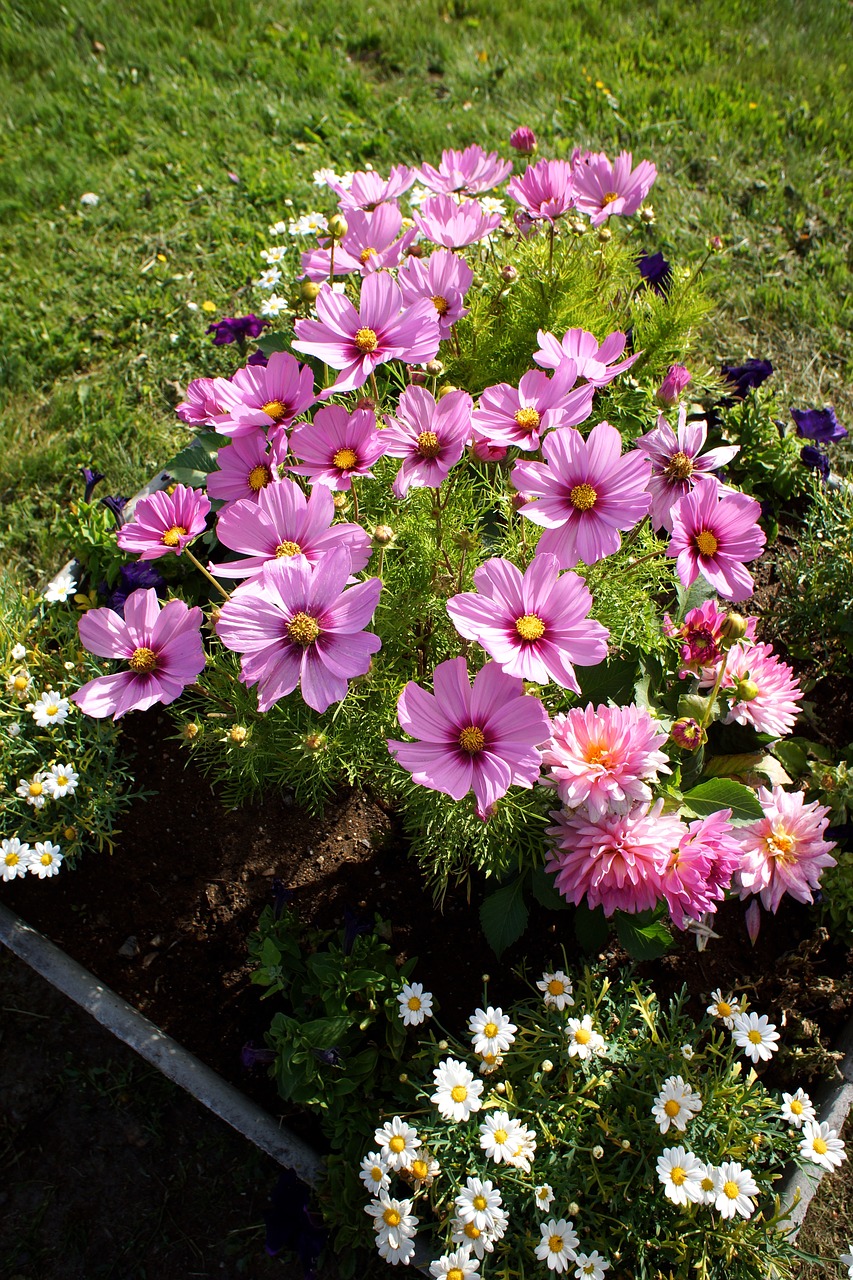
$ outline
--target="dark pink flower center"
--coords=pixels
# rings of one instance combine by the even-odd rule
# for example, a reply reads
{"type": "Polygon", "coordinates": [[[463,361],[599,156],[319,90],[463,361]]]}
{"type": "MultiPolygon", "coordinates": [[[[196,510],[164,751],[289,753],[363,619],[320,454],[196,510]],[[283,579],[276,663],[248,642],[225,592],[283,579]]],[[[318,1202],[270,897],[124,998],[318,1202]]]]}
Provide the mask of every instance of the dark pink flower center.
{"type": "Polygon", "coordinates": [[[441,443],[436,433],[432,431],[424,431],[419,434],[416,442],[419,453],[424,457],[428,459],[432,459],[438,456],[441,451],[441,443]]]}
{"type": "Polygon", "coordinates": [[[145,675],[149,674],[155,670],[157,665],[157,657],[153,650],[147,647],[137,647],[128,660],[128,664],[132,670],[137,674],[145,675]]]}

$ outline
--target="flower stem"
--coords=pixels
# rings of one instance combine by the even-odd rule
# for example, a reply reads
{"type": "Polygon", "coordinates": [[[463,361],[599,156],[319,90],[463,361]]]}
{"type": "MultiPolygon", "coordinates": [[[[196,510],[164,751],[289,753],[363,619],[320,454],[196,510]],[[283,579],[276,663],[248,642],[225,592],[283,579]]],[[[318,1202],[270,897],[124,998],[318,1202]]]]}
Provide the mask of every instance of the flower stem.
{"type": "Polygon", "coordinates": [[[726,669],[728,657],[728,651],[723,654],[723,658],[710,696],[709,695],[707,706],[700,722],[700,729],[704,730],[710,718],[711,712],[719,692],[726,669]]]}
{"type": "Polygon", "coordinates": [[[353,511],[354,517],[356,524],[359,520],[359,506],[355,478],[351,477],[350,483],[351,487],[350,490],[353,502],[353,511]]]}
{"type": "Polygon", "coordinates": [[[216,580],[186,546],[184,552],[193,565],[199,570],[226,600],[230,600],[230,594],[216,580]]]}

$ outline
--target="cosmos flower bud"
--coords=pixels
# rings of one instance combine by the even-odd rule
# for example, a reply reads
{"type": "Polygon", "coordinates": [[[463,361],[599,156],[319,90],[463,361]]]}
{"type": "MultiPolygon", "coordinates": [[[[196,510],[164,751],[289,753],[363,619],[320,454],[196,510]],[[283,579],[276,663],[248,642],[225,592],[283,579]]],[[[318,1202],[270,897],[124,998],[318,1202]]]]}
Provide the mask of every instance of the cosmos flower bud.
{"type": "Polygon", "coordinates": [[[314,301],[318,295],[322,286],[321,282],[306,279],[301,282],[300,287],[300,295],[303,300],[310,303],[314,301]]]}
{"type": "Polygon", "coordinates": [[[380,524],[374,528],[372,537],[374,542],[380,546],[387,546],[393,541],[396,535],[392,527],[388,525],[380,524]]]}
{"type": "Polygon", "coordinates": [[[187,722],[182,728],[180,732],[182,740],[189,742],[195,739],[201,731],[200,726],[194,722],[187,722]]]}
{"type": "Polygon", "coordinates": [[[671,739],[680,747],[689,751],[697,750],[704,742],[707,736],[704,730],[696,720],[690,717],[685,717],[674,721],[671,732],[671,739]]]}
{"type": "Polygon", "coordinates": [[[424,255],[424,246],[420,243],[416,243],[411,245],[410,245],[406,251],[406,256],[417,259],[421,259],[424,255]]]}
{"type": "Polygon", "coordinates": [[[708,247],[711,252],[716,253],[722,252],[724,248],[724,242],[722,237],[718,235],[713,235],[708,242],[708,247]]]}
{"type": "Polygon", "coordinates": [[[740,639],[746,634],[747,628],[747,621],[738,611],[730,611],[720,626],[720,631],[723,637],[729,641],[734,642],[740,639]]]}
{"type": "Polygon", "coordinates": [[[598,240],[602,243],[608,243],[612,238],[612,233],[608,227],[603,226],[598,229],[598,240]]]}
{"type": "Polygon", "coordinates": [[[656,394],[657,398],[663,405],[670,406],[676,404],[684,390],[692,379],[691,373],[683,366],[679,364],[673,364],[669,369],[663,381],[656,394]]]}
{"type": "Polygon", "coordinates": [[[231,727],[228,736],[230,742],[239,745],[243,745],[247,740],[249,731],[245,726],[236,724],[231,727]]]}
{"type": "Polygon", "coordinates": [[[355,409],[357,411],[361,410],[375,412],[377,406],[375,400],[369,396],[363,396],[356,402],[355,409]]]}
{"type": "Polygon", "coordinates": [[[305,735],[303,739],[303,750],[308,755],[312,755],[324,752],[327,748],[327,735],[317,732],[313,732],[305,735]]]}
{"type": "Polygon", "coordinates": [[[588,229],[589,225],[586,221],[581,218],[575,218],[568,221],[568,228],[572,235],[579,237],[585,235],[588,229]]]}
{"type": "Polygon", "coordinates": [[[510,145],[521,154],[528,155],[533,153],[537,148],[537,139],[533,130],[527,126],[521,126],[514,130],[509,139],[510,145]]]}
{"type": "Polygon", "coordinates": [[[518,270],[511,264],[507,264],[502,267],[500,275],[506,283],[513,283],[518,277],[518,270]]]}
{"type": "Polygon", "coordinates": [[[349,506],[349,501],[346,493],[342,492],[336,492],[333,497],[333,503],[335,510],[339,512],[344,510],[349,506]]]}
{"type": "Polygon", "coordinates": [[[760,691],[758,686],[755,682],[748,679],[742,679],[735,682],[733,688],[735,700],[741,702],[749,702],[754,700],[758,696],[760,691]]]}
{"type": "Polygon", "coordinates": [[[347,234],[348,228],[347,220],[340,214],[335,214],[329,219],[328,226],[329,233],[334,240],[339,241],[347,234]]]}
{"type": "Polygon", "coordinates": [[[640,220],[643,224],[649,226],[654,225],[656,221],[656,217],[652,206],[643,204],[637,211],[640,220]]]}
{"type": "Polygon", "coordinates": [[[431,376],[437,377],[442,375],[444,371],[444,365],[439,359],[434,359],[425,364],[426,372],[431,376]]]}

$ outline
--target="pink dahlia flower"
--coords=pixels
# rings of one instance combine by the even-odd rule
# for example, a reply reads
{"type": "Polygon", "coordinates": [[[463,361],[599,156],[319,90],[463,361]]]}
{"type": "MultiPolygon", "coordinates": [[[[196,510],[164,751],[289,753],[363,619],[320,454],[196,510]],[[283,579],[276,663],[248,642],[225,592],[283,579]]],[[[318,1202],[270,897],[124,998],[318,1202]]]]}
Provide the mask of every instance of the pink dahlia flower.
{"type": "Polygon", "coordinates": [[[507,675],[545,685],[551,680],[580,694],[573,666],[594,666],[606,658],[609,632],[599,623],[588,618],[593,599],[582,578],[572,572],[561,576],[555,557],[544,555],[535,558],[524,573],[506,559],[492,558],[474,572],[475,593],[463,593],[448,599],[447,610],[459,634],[480,644],[507,675]]]}
{"type": "Polygon", "coordinates": [[[758,523],[761,512],[760,504],[746,494],[723,492],[712,477],[680,499],[672,510],[672,535],[666,554],[675,558],[679,579],[688,588],[701,573],[720,595],[735,602],[747,599],[754,591],[754,580],[744,564],[761,555],[766,539],[758,523]]]}
{"type": "Polygon", "coordinates": [[[410,487],[439,487],[451,468],[461,460],[471,433],[472,398],[462,390],[450,392],[437,402],[425,388],[410,386],[401,394],[397,408],[397,417],[387,417],[388,424],[383,433],[387,455],[404,459],[394,482],[393,491],[396,497],[404,499],[410,487]]]}
{"type": "Polygon", "coordinates": [[[221,415],[216,419],[216,431],[232,436],[250,434],[257,428],[287,427],[293,420],[315,402],[313,373],[310,367],[302,365],[288,352],[273,352],[266,365],[249,365],[236,371],[231,381],[224,384],[227,389],[218,391],[220,401],[223,406],[221,415]]]}
{"type": "Polygon", "coordinates": [[[688,924],[716,911],[718,902],[722,901],[743,856],[742,848],[729,824],[731,810],[725,809],[687,825],[679,841],[672,849],[661,879],[662,893],[667,902],[670,914],[676,927],[683,930],[688,924]]]}
{"type": "Polygon", "coordinates": [[[361,387],[379,365],[396,358],[415,364],[428,362],[436,356],[440,341],[440,332],[435,308],[429,300],[422,299],[404,308],[400,288],[386,272],[377,272],[365,277],[362,286],[359,312],[345,296],[324,285],[316,300],[317,320],[309,318],[296,321],[297,340],[293,344],[294,349],[314,356],[341,372],[333,386],[320,393],[320,399],[361,387]]]}
{"type": "Polygon", "coordinates": [[[173,553],[178,555],[204,530],[207,516],[210,510],[210,503],[205,494],[178,483],[171,492],[158,491],[138,501],[133,510],[132,518],[118,530],[117,543],[121,550],[140,554],[140,560],[149,560],[173,553]]]}
{"type": "MultiPolygon", "coordinates": [[[[729,694],[729,707],[723,719],[724,723],[738,723],[751,726],[758,732],[780,737],[790,733],[795,724],[803,694],[792,668],[782,661],[767,643],[739,642],[730,649],[721,686],[722,691],[729,694]]],[[[712,671],[705,674],[702,683],[712,683],[716,673],[712,671]]]]}
{"type": "Polygon", "coordinates": [[[387,180],[373,170],[353,172],[350,185],[346,187],[334,182],[330,183],[330,188],[339,196],[339,208],[349,217],[350,212],[357,209],[371,211],[388,202],[397,200],[415,182],[416,172],[402,165],[392,167],[387,180]]]}
{"type": "Polygon", "coordinates": [[[529,166],[523,174],[514,176],[508,184],[507,192],[521,207],[528,217],[536,221],[544,220],[552,224],[575,205],[575,196],[571,166],[567,161],[543,159],[529,166]]]}
{"type": "MultiPolygon", "coordinates": [[[[405,252],[417,235],[416,228],[411,228],[398,240],[402,224],[402,214],[396,206],[382,203],[373,213],[366,213],[356,208],[347,212],[348,231],[334,250],[334,276],[358,273],[364,276],[381,269],[396,267],[405,252]]],[[[302,254],[301,262],[304,275],[311,280],[324,280],[329,277],[332,266],[331,248],[325,246],[302,254]]]]}
{"type": "Polygon", "coordinates": [[[476,143],[461,151],[449,149],[442,152],[441,162],[437,168],[424,163],[416,172],[419,181],[430,190],[440,194],[464,193],[469,196],[476,196],[491,190],[502,182],[512,172],[512,162],[502,161],[497,152],[485,153],[476,143]]]}
{"type": "Polygon", "coordinates": [[[470,684],[466,660],[461,657],[440,663],[434,671],[434,695],[410,681],[398,697],[398,723],[417,742],[388,741],[389,751],[417,783],[460,800],[473,789],[480,819],[487,820],[496,801],[513,785],[530,788],[539,775],[541,756],[539,747],[548,735],[548,716],[539,700],[524,695],[522,681],[504,674],[495,663],[486,663],[470,684]]]}
{"type": "Polygon", "coordinates": [[[686,408],[679,410],[677,435],[662,414],[658,415],[657,427],[636,441],[636,447],[651,459],[652,469],[648,487],[652,496],[651,519],[654,528],[672,530],[672,509],[678,501],[708,477],[709,473],[727,464],[739,451],[739,445],[715,448],[700,456],[707,436],[707,424],[703,421],[687,424],[686,408]]]}
{"type": "Polygon", "coordinates": [[[278,481],[278,467],[283,462],[287,452],[287,441],[283,432],[279,432],[276,438],[268,440],[266,433],[259,427],[251,433],[238,435],[232,444],[221,447],[217,454],[217,470],[210,473],[207,479],[207,493],[210,498],[232,502],[247,498],[256,500],[265,487],[278,481]]]}
{"type": "Polygon", "coordinates": [[[627,814],[607,813],[595,823],[581,812],[570,814],[563,810],[552,812],[555,826],[545,829],[554,842],[546,863],[546,871],[554,873],[556,889],[568,900],[579,906],[585,899],[591,910],[601,905],[606,917],[618,910],[634,913],[652,909],[662,896],[662,879],[672,848],[678,845],[684,830],[679,818],[661,813],[663,801],[659,801],[649,812],[636,809],[627,814]]]}
{"type": "Polygon", "coordinates": [[[633,705],[623,706],[588,705],[553,717],[550,741],[543,754],[543,764],[550,767],[545,779],[555,787],[561,801],[567,808],[576,809],[583,805],[593,823],[611,812],[624,813],[637,803],[646,804],[653,798],[649,783],[655,781],[660,773],[671,773],[667,757],[661,749],[668,735],[647,712],[633,705]]]}
{"type": "Polygon", "coordinates": [[[258,685],[258,710],[263,713],[300,684],[302,697],[309,707],[320,713],[346,696],[349,678],[365,674],[382,643],[376,635],[362,631],[375,612],[383,583],[376,577],[344,589],[353,567],[347,549],[329,550],[315,569],[303,556],[279,559],[264,565],[258,577],[246,584],[222,608],[216,631],[225,646],[241,654],[242,682],[249,686],[258,685]]]}
{"type": "Polygon", "coordinates": [[[736,879],[741,899],[757,893],[764,908],[776,913],[785,893],[802,903],[812,903],[814,889],[818,888],[823,870],[837,864],[830,851],[836,846],[823,838],[828,824],[829,809],[815,802],[807,802],[802,792],[787,792],[779,785],[771,790],[759,788],[758,797],[765,815],[759,822],[738,828],[736,834],[743,850],[743,858],[736,879]]]}
{"type": "Polygon", "coordinates": [[[586,420],[591,413],[595,389],[590,383],[573,390],[575,379],[575,364],[571,361],[565,361],[551,379],[544,371],[532,370],[523,375],[517,388],[505,383],[487,387],[482,393],[472,421],[478,437],[497,445],[514,446],[526,451],[538,451],[542,435],[550,429],[574,426],[586,420]]]}
{"type": "Polygon", "coordinates": [[[501,224],[501,215],[497,213],[490,215],[485,214],[477,200],[467,199],[460,204],[450,195],[436,195],[425,201],[418,210],[413,212],[413,219],[424,237],[432,243],[452,249],[459,249],[483,239],[501,224]]]}
{"type": "Polygon", "coordinates": [[[426,298],[431,302],[437,315],[442,338],[447,337],[453,324],[470,313],[464,306],[464,296],[473,282],[473,271],[465,261],[450,250],[438,249],[425,261],[410,256],[398,272],[398,283],[401,288],[404,304],[408,306],[419,299],[426,298]]]}
{"type": "Polygon", "coordinates": [[[240,501],[221,511],[218,518],[217,537],[222,545],[241,554],[242,559],[208,568],[219,578],[256,578],[268,562],[302,555],[315,567],[332,550],[344,546],[351,556],[351,572],[358,573],[366,566],[372,551],[369,535],[356,523],[333,524],[335,509],[331,490],[325,485],[315,485],[307,498],[295,480],[282,480],[261,490],[256,499],[240,501]]]}
{"type": "Polygon", "coordinates": [[[633,365],[641,353],[637,353],[619,361],[627,342],[626,335],[619,330],[609,334],[600,345],[592,334],[582,329],[569,329],[560,342],[553,334],[538,330],[539,349],[533,355],[534,362],[544,368],[557,369],[564,361],[571,360],[576,364],[576,376],[598,387],[606,385],[633,365]]]}
{"type": "Polygon", "coordinates": [[[610,423],[601,422],[592,429],[586,442],[575,428],[558,429],[546,436],[541,447],[547,463],[516,462],[511,477],[514,487],[536,498],[520,508],[522,514],[545,529],[537,546],[537,553],[555,553],[562,568],[572,568],[580,559],[588,566],[617,551],[621,544],[620,532],[631,528],[647,514],[651,499],[646,487],[651,463],[635,450],[621,457],[621,435],[610,423]]]}
{"type": "MultiPolygon", "coordinates": [[[[711,667],[710,682],[714,682],[716,667],[722,656],[724,635],[722,627],[729,615],[712,600],[706,600],[699,606],[689,611],[680,625],[673,624],[668,614],[664,615],[664,633],[668,636],[683,641],[680,652],[683,666],[679,673],[680,678],[696,675],[704,676],[711,667]]],[[[757,620],[755,615],[745,618],[746,627],[745,638],[754,639],[757,620]]]]}
{"type": "Polygon", "coordinates": [[[175,599],[161,606],[155,589],[132,591],[124,604],[124,618],[110,608],[92,609],[80,618],[78,628],[81,642],[88,651],[102,657],[122,660],[126,669],[90,681],[72,694],[71,699],[84,713],[95,718],[111,716],[115,719],[134,709],[144,710],[157,703],[168,704],[176,700],[188,684],[193,682],[205,666],[205,656],[200,633],[202,610],[175,599]]]}
{"type": "Polygon", "coordinates": [[[225,412],[223,405],[222,397],[230,395],[230,382],[223,378],[202,378],[191,381],[187,388],[187,399],[176,407],[176,412],[182,421],[190,425],[209,425],[214,423],[217,416],[225,412]]]}
{"type": "Polygon", "coordinates": [[[655,164],[645,160],[632,169],[632,153],[623,151],[612,164],[604,153],[590,154],[574,166],[573,173],[577,208],[590,216],[592,225],[597,227],[614,215],[628,216],[636,212],[647,196],[657,176],[655,164]]]}
{"type": "Polygon", "coordinates": [[[377,428],[374,411],[366,409],[356,409],[350,414],[342,405],[331,405],[318,410],[312,422],[296,427],[290,436],[290,448],[300,465],[290,465],[290,472],[308,477],[311,484],[322,484],[336,490],[350,490],[353,476],[372,476],[372,466],[386,451],[385,433],[377,428]]]}

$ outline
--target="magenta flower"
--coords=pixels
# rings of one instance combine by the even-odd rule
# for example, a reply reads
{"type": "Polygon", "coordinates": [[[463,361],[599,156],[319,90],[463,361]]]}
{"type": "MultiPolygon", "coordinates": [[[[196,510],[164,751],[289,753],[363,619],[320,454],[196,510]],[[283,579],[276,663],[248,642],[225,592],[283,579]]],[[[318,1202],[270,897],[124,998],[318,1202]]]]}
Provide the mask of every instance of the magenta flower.
{"type": "Polygon", "coordinates": [[[528,167],[523,174],[514,176],[508,184],[507,192],[522,208],[530,218],[536,221],[544,220],[552,224],[575,205],[575,196],[571,166],[567,161],[543,159],[528,167]]]}
{"type": "Polygon", "coordinates": [[[740,844],[729,824],[731,810],[725,809],[687,825],[678,844],[671,849],[668,863],[661,877],[661,888],[674,924],[684,930],[688,924],[716,911],[718,903],[723,900],[737,869],[742,864],[743,854],[740,844]]]}
{"type": "Polygon", "coordinates": [[[121,550],[140,554],[140,560],[149,560],[173,553],[180,555],[188,544],[204,530],[210,503],[205,494],[178,483],[171,492],[158,491],[138,501],[133,510],[132,518],[117,531],[117,544],[121,550]]]}
{"type": "Polygon", "coordinates": [[[343,590],[353,568],[347,549],[333,549],[326,554],[315,570],[302,555],[264,564],[259,576],[244,585],[222,608],[216,630],[225,647],[241,653],[242,682],[249,686],[258,685],[258,707],[262,713],[300,685],[302,697],[309,707],[320,713],[346,696],[349,678],[365,674],[382,643],[376,635],[362,631],[375,612],[383,583],[376,577],[343,590]]]}
{"type": "Polygon", "coordinates": [[[412,363],[425,363],[436,357],[440,340],[440,332],[435,308],[429,300],[422,299],[403,309],[401,290],[386,272],[377,272],[365,277],[362,287],[359,312],[345,296],[336,293],[328,286],[323,286],[316,300],[318,319],[299,319],[295,325],[298,340],[292,344],[295,349],[314,356],[341,372],[334,385],[321,393],[321,399],[362,386],[379,365],[396,358],[412,363]]]}
{"type": "Polygon", "coordinates": [[[229,380],[222,378],[202,378],[191,381],[187,388],[187,399],[176,407],[176,412],[182,421],[190,425],[209,425],[214,423],[217,416],[224,413],[223,396],[228,397],[231,393],[229,380]]]}
{"type": "Polygon", "coordinates": [[[255,428],[252,433],[238,435],[232,444],[221,447],[217,454],[217,470],[210,473],[207,479],[207,493],[210,498],[232,502],[247,498],[255,500],[266,486],[278,481],[278,467],[283,462],[287,452],[287,441],[283,432],[279,432],[277,438],[268,440],[266,433],[260,428],[255,428]]]}
{"type": "Polygon", "coordinates": [[[533,130],[527,126],[520,126],[512,132],[509,141],[511,146],[521,154],[526,155],[532,154],[537,148],[537,139],[533,130]]]}
{"type": "Polygon", "coordinates": [[[425,238],[432,243],[454,249],[461,248],[481,240],[497,228],[501,222],[501,215],[497,213],[490,215],[484,213],[477,200],[468,199],[459,204],[450,195],[436,195],[425,201],[421,207],[413,212],[413,219],[425,238]]]}
{"type": "Polygon", "coordinates": [[[331,405],[318,410],[312,423],[305,423],[293,430],[289,446],[300,464],[288,467],[291,472],[308,477],[312,485],[322,484],[336,490],[350,490],[353,476],[372,476],[372,465],[386,452],[386,433],[377,429],[374,411],[356,408],[350,415],[342,405],[331,405]]]}
{"type": "Polygon", "coordinates": [[[562,803],[568,808],[584,807],[593,823],[609,812],[624,813],[636,804],[646,804],[653,798],[649,783],[655,781],[660,773],[670,773],[667,757],[661,749],[667,740],[667,731],[655,723],[647,712],[633,705],[593,708],[591,704],[553,717],[551,739],[543,754],[543,764],[551,767],[545,778],[556,790],[562,803]]]}
{"type": "Polygon", "coordinates": [[[743,564],[760,556],[766,540],[758,522],[762,510],[756,500],[742,493],[723,493],[716,481],[710,479],[680,499],[672,510],[672,536],[667,551],[668,556],[675,557],[678,574],[683,585],[689,588],[701,572],[720,595],[735,602],[748,598],[754,590],[754,580],[743,564]]]}
{"type": "Polygon", "coordinates": [[[434,671],[434,695],[410,681],[398,697],[398,723],[416,742],[387,741],[390,753],[412,776],[414,782],[460,800],[473,789],[479,818],[486,820],[498,799],[513,785],[530,788],[538,777],[541,757],[538,747],[548,736],[548,716],[539,700],[524,695],[522,681],[504,674],[496,664],[488,663],[477,673],[471,687],[465,658],[460,657],[440,663],[434,671]]]}
{"type": "MultiPolygon", "coordinates": [[[[722,627],[728,615],[714,600],[707,600],[687,613],[682,624],[673,624],[668,614],[664,615],[664,635],[682,640],[681,651],[682,668],[679,672],[680,678],[701,674],[716,667],[722,656],[724,635],[722,627]]],[[[757,618],[753,616],[746,619],[745,639],[754,639],[757,618]]],[[[716,673],[712,669],[709,679],[713,685],[716,673]]]]}
{"type": "MultiPolygon", "coordinates": [[[[398,240],[402,224],[402,214],[395,205],[381,203],[374,213],[366,213],[358,209],[347,210],[348,231],[334,250],[334,276],[358,273],[364,276],[381,269],[396,267],[406,250],[416,238],[417,231],[412,227],[398,240]]],[[[312,280],[323,280],[329,277],[332,264],[331,248],[324,247],[301,254],[303,274],[312,280]]]]}
{"type": "Polygon", "coordinates": [[[590,383],[572,390],[575,380],[575,364],[565,360],[551,379],[543,372],[532,370],[523,375],[517,388],[505,383],[485,388],[473,417],[473,424],[478,436],[496,445],[514,446],[527,451],[536,451],[545,432],[554,428],[574,426],[586,420],[591,413],[595,388],[590,383]]]}
{"type": "Polygon", "coordinates": [[[706,423],[702,421],[687,424],[686,409],[682,407],[679,412],[677,435],[662,414],[658,415],[657,427],[636,441],[636,447],[650,458],[652,466],[648,487],[652,496],[651,519],[654,528],[672,530],[672,510],[676,502],[706,480],[710,472],[726,465],[739,451],[739,446],[726,446],[713,449],[699,457],[708,433],[706,423]]]}
{"type": "Polygon", "coordinates": [[[310,367],[302,365],[288,352],[273,352],[266,365],[248,365],[238,370],[218,393],[224,409],[216,421],[216,431],[235,437],[244,434],[250,434],[257,428],[285,427],[315,402],[313,373],[310,367]]]}
{"type": "Polygon", "coordinates": [[[577,378],[586,380],[597,387],[606,385],[633,365],[641,353],[637,353],[620,361],[619,357],[625,349],[627,339],[625,334],[619,331],[609,334],[600,345],[592,334],[582,329],[571,329],[565,333],[561,342],[552,334],[538,330],[539,349],[533,355],[534,362],[544,368],[556,369],[566,360],[575,361],[577,378]]]}
{"type": "Polygon", "coordinates": [[[830,851],[836,846],[823,838],[828,824],[829,809],[815,802],[806,802],[803,792],[787,792],[779,785],[770,791],[762,787],[757,792],[765,816],[758,822],[738,828],[735,834],[743,850],[743,858],[736,879],[741,899],[757,893],[764,908],[776,913],[785,893],[802,903],[813,903],[812,891],[818,888],[823,870],[837,864],[830,851]]]}
{"type": "Polygon", "coordinates": [[[307,498],[295,480],[284,480],[261,490],[256,499],[238,502],[219,512],[217,536],[221,544],[239,553],[244,559],[208,567],[219,578],[256,578],[267,562],[302,555],[315,567],[331,550],[344,546],[350,554],[353,574],[366,567],[372,551],[369,535],[356,523],[333,524],[335,509],[331,490],[323,484],[315,485],[307,498]]]}
{"type": "Polygon", "coordinates": [[[372,170],[354,172],[349,188],[333,182],[329,184],[331,188],[339,197],[339,206],[346,214],[348,220],[351,211],[357,209],[371,211],[385,203],[396,200],[414,183],[416,175],[415,171],[402,165],[392,167],[388,178],[384,179],[380,174],[372,170]]]}
{"type": "MultiPolygon", "coordinates": [[[[729,650],[726,667],[720,688],[729,694],[729,707],[723,719],[724,723],[738,723],[751,726],[758,732],[780,737],[790,733],[795,724],[803,694],[793,670],[774,653],[771,644],[740,641],[729,650]]],[[[702,684],[713,683],[716,671],[705,672],[702,684]]]]}
{"type": "Polygon", "coordinates": [[[399,271],[397,277],[405,305],[409,305],[419,299],[428,298],[436,310],[442,339],[447,337],[453,324],[470,313],[463,305],[464,296],[473,282],[473,271],[465,261],[450,250],[438,249],[426,261],[409,257],[399,271]]]}
{"type": "Polygon", "coordinates": [[[683,365],[675,364],[670,366],[664,379],[656,394],[659,402],[670,407],[676,404],[681,395],[692,379],[691,373],[683,365]]]}
{"type": "Polygon", "coordinates": [[[581,694],[573,666],[594,666],[606,658],[609,632],[599,623],[588,618],[593,599],[582,578],[572,572],[559,576],[559,566],[554,556],[536,556],[524,574],[508,560],[493,557],[474,571],[475,593],[458,594],[447,601],[447,610],[459,634],[480,644],[507,675],[544,685],[551,681],[581,694]]]}
{"type": "Polygon", "coordinates": [[[469,196],[476,196],[491,190],[502,182],[512,170],[512,162],[502,161],[497,152],[486,153],[477,145],[472,145],[461,151],[449,149],[443,151],[438,169],[425,163],[416,171],[418,180],[430,190],[440,194],[464,193],[469,196]]]}
{"type": "Polygon", "coordinates": [[[657,176],[656,165],[644,159],[632,170],[632,153],[623,151],[612,164],[604,153],[591,153],[574,166],[573,173],[577,208],[589,215],[593,226],[597,227],[613,215],[629,216],[636,212],[647,196],[657,176]]]}
{"type": "Polygon", "coordinates": [[[203,669],[206,661],[200,633],[203,611],[198,607],[189,608],[182,600],[171,600],[161,608],[155,589],[132,591],[124,604],[124,617],[108,607],[90,610],[79,619],[78,628],[81,642],[88,651],[99,656],[123,661],[127,669],[91,680],[73,694],[70,699],[86,714],[95,718],[111,716],[115,719],[134,709],[144,710],[157,703],[170,704],[178,698],[187,684],[192,683],[203,669]]]}
{"type": "Polygon", "coordinates": [[[605,421],[593,428],[586,442],[575,428],[563,428],[546,435],[541,448],[548,463],[516,462],[510,479],[515,487],[537,499],[524,504],[520,513],[545,529],[537,546],[537,554],[548,552],[556,555],[562,568],[571,568],[582,559],[588,566],[617,551],[621,544],[620,532],[631,528],[647,513],[651,498],[646,488],[650,467],[649,461],[635,450],[621,457],[621,434],[605,421]]]}
{"type": "Polygon", "coordinates": [[[404,499],[410,487],[439,487],[451,468],[461,460],[471,433],[472,398],[466,392],[459,390],[448,393],[437,402],[425,388],[410,386],[401,394],[397,408],[397,417],[387,417],[388,424],[383,433],[388,456],[403,458],[403,462],[393,484],[393,491],[396,497],[404,499]]]}

